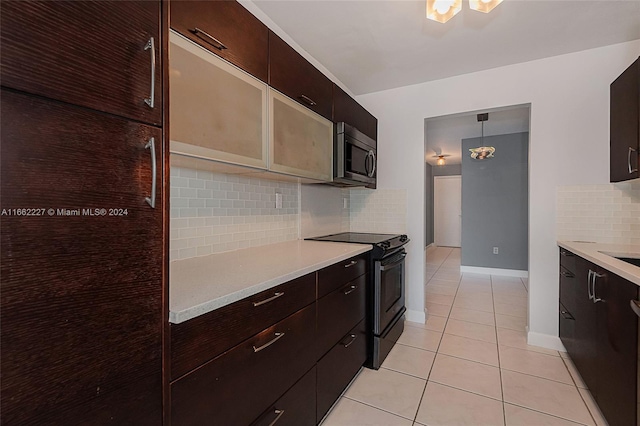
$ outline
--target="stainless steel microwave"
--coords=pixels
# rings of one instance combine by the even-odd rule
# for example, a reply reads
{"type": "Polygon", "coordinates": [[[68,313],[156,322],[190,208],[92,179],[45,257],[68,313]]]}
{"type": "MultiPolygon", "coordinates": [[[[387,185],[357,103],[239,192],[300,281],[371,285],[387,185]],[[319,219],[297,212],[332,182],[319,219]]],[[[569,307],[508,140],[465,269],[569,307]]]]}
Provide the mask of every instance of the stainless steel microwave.
{"type": "Polygon", "coordinates": [[[376,149],[377,145],[376,141],[359,131],[354,127],[342,122],[335,123],[334,146],[334,171],[333,184],[340,186],[364,186],[368,188],[376,189],[377,163],[376,149]]]}

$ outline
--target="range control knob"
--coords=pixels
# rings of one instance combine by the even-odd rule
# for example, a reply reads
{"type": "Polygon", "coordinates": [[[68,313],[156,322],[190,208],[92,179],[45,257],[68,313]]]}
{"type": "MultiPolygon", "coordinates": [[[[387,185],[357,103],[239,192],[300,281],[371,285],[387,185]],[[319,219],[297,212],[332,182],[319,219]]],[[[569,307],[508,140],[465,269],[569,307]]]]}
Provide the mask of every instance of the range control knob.
{"type": "Polygon", "coordinates": [[[390,246],[390,242],[386,241],[383,241],[378,244],[380,247],[384,249],[388,249],[390,246]]]}
{"type": "Polygon", "coordinates": [[[407,235],[401,235],[400,237],[400,241],[402,242],[406,242],[408,239],[407,235]]]}

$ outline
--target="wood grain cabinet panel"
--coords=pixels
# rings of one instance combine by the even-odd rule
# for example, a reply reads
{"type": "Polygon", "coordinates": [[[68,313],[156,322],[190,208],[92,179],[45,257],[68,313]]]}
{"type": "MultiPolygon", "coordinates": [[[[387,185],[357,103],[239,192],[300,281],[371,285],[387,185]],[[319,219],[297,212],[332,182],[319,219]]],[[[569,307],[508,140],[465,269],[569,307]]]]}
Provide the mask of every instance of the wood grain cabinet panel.
{"type": "Polygon", "coordinates": [[[315,362],[314,351],[316,307],[315,304],[308,306],[209,362],[190,374],[172,383],[172,424],[184,426],[208,424],[215,425],[246,425],[254,421],[309,370],[315,362]]]}
{"type": "Polygon", "coordinates": [[[155,138],[155,156],[162,161],[161,129],[58,102],[2,89],[1,160],[1,208],[10,211],[0,220],[1,238],[1,330],[2,362],[1,405],[3,424],[46,424],[58,418],[63,423],[83,424],[95,418],[118,419],[120,424],[157,424],[161,422],[162,261],[162,168],[157,169],[156,209],[151,208],[144,199],[151,196],[151,150],[145,148],[150,138],[155,138]],[[31,209],[32,215],[11,213],[11,209],[31,209]]]}
{"type": "Polygon", "coordinates": [[[366,321],[363,320],[351,330],[318,362],[317,413],[317,422],[319,423],[331,407],[365,362],[366,358],[367,338],[365,325],[366,321]]]}
{"type": "Polygon", "coordinates": [[[371,138],[377,141],[377,119],[339,87],[334,84],[334,109],[333,122],[344,122],[354,127],[371,138]]]}
{"type": "Polygon", "coordinates": [[[171,358],[172,368],[172,376],[174,380],[252,336],[315,301],[315,272],[289,282],[179,324],[171,324],[172,354],[171,358]]]}
{"type": "Polygon", "coordinates": [[[365,317],[367,275],[365,274],[350,282],[326,296],[318,301],[317,337],[318,359],[323,355],[356,324],[365,317]]]}
{"type": "Polygon", "coordinates": [[[329,120],[332,120],[333,92],[333,83],[317,69],[278,36],[270,31],[269,36],[269,85],[282,93],[329,120]]]}
{"type": "Polygon", "coordinates": [[[367,252],[353,257],[322,269],[318,273],[318,298],[321,298],[349,282],[366,273],[368,264],[367,263],[369,255],[367,252]]]}
{"type": "Polygon", "coordinates": [[[172,0],[170,4],[170,26],[177,31],[210,51],[246,71],[264,82],[268,81],[268,54],[269,50],[268,33],[268,28],[235,0],[207,1],[172,0]]]}
{"type": "Polygon", "coordinates": [[[610,182],[616,182],[630,180],[640,177],[639,169],[640,153],[640,57],[616,79],[610,86],[610,182]]]}
{"type": "Polygon", "coordinates": [[[2,47],[0,80],[3,86],[39,95],[157,125],[162,124],[162,99],[160,15],[160,1],[2,1],[0,8],[0,35],[2,47]],[[155,96],[153,109],[145,103],[145,99],[150,97],[153,88],[155,96]],[[156,59],[154,86],[152,86],[152,54],[156,59]],[[154,50],[144,48],[152,36],[154,40],[154,50]]]}
{"type": "Polygon", "coordinates": [[[171,152],[190,156],[263,169],[267,169],[267,85],[259,80],[231,65],[192,42],[171,31],[170,38],[170,88],[171,152]]]}
{"type": "Polygon", "coordinates": [[[316,426],[316,382],[317,370],[315,366],[308,372],[258,419],[252,426],[272,426],[277,424],[279,426],[316,426]]]}

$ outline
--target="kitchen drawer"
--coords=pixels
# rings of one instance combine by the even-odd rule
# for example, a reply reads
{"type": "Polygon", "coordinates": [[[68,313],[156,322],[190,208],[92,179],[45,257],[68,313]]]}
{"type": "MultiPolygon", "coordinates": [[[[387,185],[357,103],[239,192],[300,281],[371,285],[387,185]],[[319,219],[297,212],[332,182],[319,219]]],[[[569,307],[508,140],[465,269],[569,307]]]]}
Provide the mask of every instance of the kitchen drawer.
{"type": "Polygon", "coordinates": [[[201,1],[171,0],[170,5],[170,27],[207,49],[265,82],[268,77],[268,28],[241,5],[235,1],[201,1]]]}
{"type": "Polygon", "coordinates": [[[171,362],[172,380],[174,380],[239,343],[315,301],[315,290],[316,274],[312,273],[276,287],[179,324],[171,324],[171,362]]]}
{"type": "Polygon", "coordinates": [[[356,374],[366,359],[366,333],[365,320],[362,321],[348,333],[318,362],[317,369],[317,422],[321,420],[356,374]]]}
{"type": "Polygon", "coordinates": [[[317,69],[278,36],[270,31],[269,36],[269,85],[329,120],[332,120],[333,92],[333,83],[317,69]]]}
{"type": "Polygon", "coordinates": [[[252,424],[252,426],[269,426],[273,425],[282,426],[312,426],[316,425],[316,379],[317,371],[315,366],[307,373],[290,389],[252,424]]]}
{"type": "Polygon", "coordinates": [[[301,310],[244,342],[204,365],[200,368],[171,384],[171,413],[172,423],[179,426],[208,424],[215,425],[246,425],[251,423],[304,375],[314,364],[314,344],[316,308],[314,303],[301,310]]]}
{"type": "Polygon", "coordinates": [[[577,285],[578,285],[577,281],[578,279],[574,273],[568,270],[562,266],[560,266],[560,303],[564,305],[570,311],[575,312],[576,304],[576,296],[578,292],[577,285]]]}
{"type": "Polygon", "coordinates": [[[317,357],[318,359],[334,346],[337,341],[341,338],[365,316],[367,273],[346,284],[318,301],[317,338],[317,357]]]}
{"type": "Polygon", "coordinates": [[[337,263],[323,269],[318,272],[318,298],[322,297],[348,282],[353,280],[367,271],[368,253],[365,253],[337,263]]]}
{"type": "Polygon", "coordinates": [[[565,348],[569,354],[572,354],[574,349],[575,333],[575,319],[569,310],[560,302],[559,309],[559,335],[562,342],[565,348]]]}
{"type": "Polygon", "coordinates": [[[162,77],[163,59],[161,54],[163,44],[160,32],[161,1],[1,1],[0,21],[2,54],[0,67],[2,86],[120,116],[158,126],[162,125],[162,77]],[[153,107],[144,102],[153,92],[155,96],[153,107]],[[145,47],[152,37],[155,49],[145,47]],[[155,69],[152,63],[152,58],[156,59],[155,69]],[[150,73],[154,70],[154,80],[150,73]]]}
{"type": "Polygon", "coordinates": [[[573,253],[563,248],[560,248],[560,265],[562,266],[570,272],[576,275],[576,255],[573,253]]]}

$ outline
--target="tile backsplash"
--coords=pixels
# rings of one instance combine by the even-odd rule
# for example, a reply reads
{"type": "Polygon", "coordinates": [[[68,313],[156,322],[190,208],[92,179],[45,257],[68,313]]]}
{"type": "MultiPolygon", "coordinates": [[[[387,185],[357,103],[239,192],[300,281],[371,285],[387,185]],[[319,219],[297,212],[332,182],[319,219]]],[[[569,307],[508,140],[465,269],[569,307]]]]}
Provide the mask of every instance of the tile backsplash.
{"type": "Polygon", "coordinates": [[[374,190],[364,189],[350,189],[350,232],[357,232],[390,233],[406,233],[407,215],[407,192],[403,189],[378,189],[374,190]]]}
{"type": "Polygon", "coordinates": [[[225,174],[172,166],[171,171],[171,218],[170,229],[171,235],[170,260],[175,260],[297,239],[299,224],[299,185],[295,183],[282,182],[230,174],[225,174]],[[276,208],[276,193],[282,194],[282,208],[276,208]]]}
{"type": "Polygon", "coordinates": [[[640,181],[636,180],[632,182],[612,184],[594,185],[562,186],[557,188],[557,236],[559,240],[580,241],[589,241],[603,243],[640,244],[640,181]]]}

